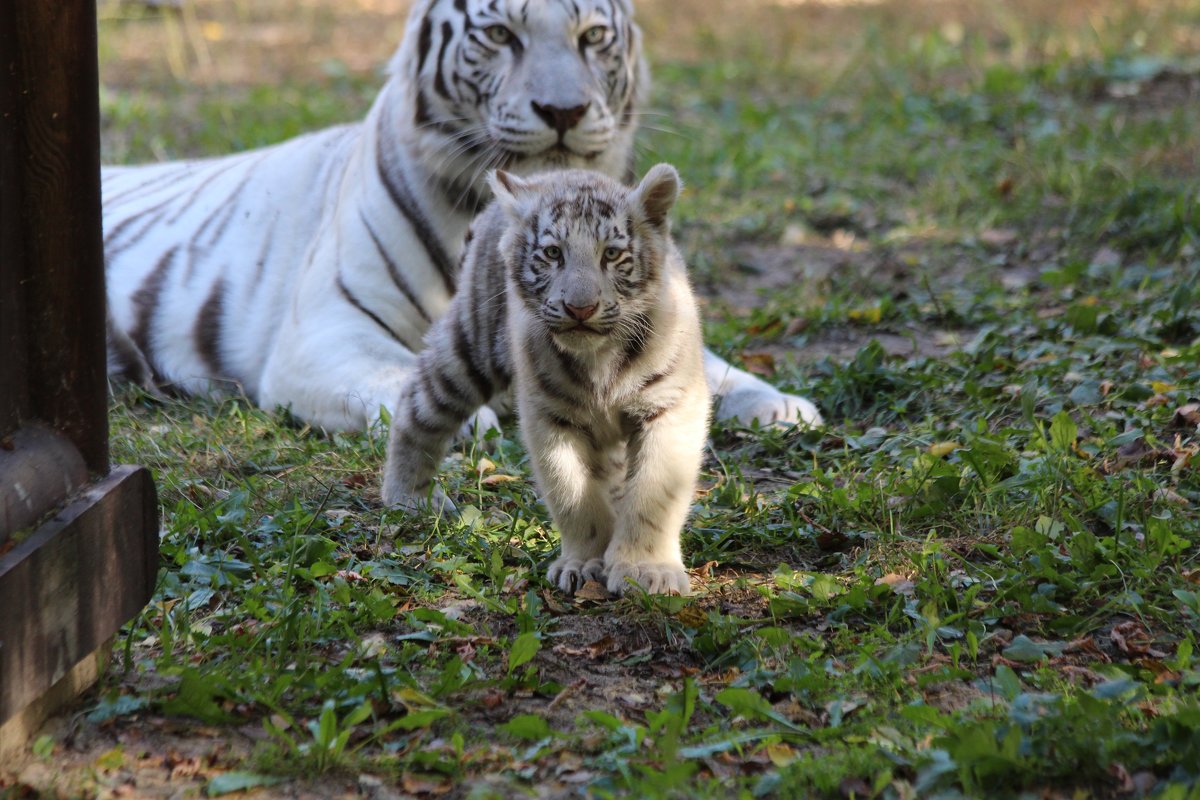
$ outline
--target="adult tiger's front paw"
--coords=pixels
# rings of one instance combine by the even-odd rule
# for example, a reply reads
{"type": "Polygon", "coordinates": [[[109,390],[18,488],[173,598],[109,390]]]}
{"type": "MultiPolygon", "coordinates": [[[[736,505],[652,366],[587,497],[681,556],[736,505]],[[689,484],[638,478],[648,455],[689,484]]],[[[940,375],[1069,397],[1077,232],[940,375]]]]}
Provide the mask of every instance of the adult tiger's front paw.
{"type": "Polygon", "coordinates": [[[578,558],[563,556],[553,561],[547,572],[547,579],[565,593],[572,595],[589,580],[602,581],[604,576],[602,559],[596,558],[589,559],[585,561],[578,558]]]}
{"type": "Polygon", "coordinates": [[[745,425],[751,425],[756,419],[760,425],[799,425],[805,427],[818,427],[824,424],[820,412],[812,402],[803,397],[782,392],[768,384],[758,381],[758,385],[742,386],[720,396],[716,412],[717,419],[735,419],[745,425]]]}
{"type": "Polygon", "coordinates": [[[651,594],[665,594],[674,592],[684,596],[690,593],[690,578],[682,563],[644,563],[618,562],[607,565],[607,588],[610,593],[621,595],[630,589],[632,581],[651,594]]]}

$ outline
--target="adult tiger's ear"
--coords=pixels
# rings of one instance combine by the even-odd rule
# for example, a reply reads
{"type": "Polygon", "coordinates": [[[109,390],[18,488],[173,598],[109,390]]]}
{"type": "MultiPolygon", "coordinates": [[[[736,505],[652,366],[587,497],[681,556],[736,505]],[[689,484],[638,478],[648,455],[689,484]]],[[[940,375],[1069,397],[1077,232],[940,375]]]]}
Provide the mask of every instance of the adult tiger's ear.
{"type": "Polygon", "coordinates": [[[529,193],[531,186],[528,181],[505,171],[497,169],[488,175],[488,181],[497,202],[508,215],[515,218],[521,218],[524,213],[524,199],[529,193]]]}
{"type": "Polygon", "coordinates": [[[669,212],[677,200],[682,185],[678,173],[674,167],[668,164],[660,163],[649,170],[635,189],[633,193],[634,202],[640,209],[645,220],[653,225],[661,227],[666,224],[669,212]]]}

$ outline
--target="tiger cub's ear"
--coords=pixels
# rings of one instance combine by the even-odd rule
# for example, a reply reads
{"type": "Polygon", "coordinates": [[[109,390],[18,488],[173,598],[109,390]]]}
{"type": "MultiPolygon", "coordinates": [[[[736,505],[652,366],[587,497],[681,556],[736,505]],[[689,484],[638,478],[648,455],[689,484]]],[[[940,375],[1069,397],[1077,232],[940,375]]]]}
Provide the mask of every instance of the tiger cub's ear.
{"type": "Polygon", "coordinates": [[[520,219],[526,211],[524,200],[531,188],[530,182],[503,170],[496,169],[488,177],[488,182],[499,205],[511,218],[520,219]]]}
{"type": "Polygon", "coordinates": [[[649,170],[632,194],[632,201],[641,212],[644,219],[653,225],[660,227],[666,224],[668,214],[675,202],[681,189],[681,183],[678,173],[674,167],[668,164],[660,163],[649,170]]]}

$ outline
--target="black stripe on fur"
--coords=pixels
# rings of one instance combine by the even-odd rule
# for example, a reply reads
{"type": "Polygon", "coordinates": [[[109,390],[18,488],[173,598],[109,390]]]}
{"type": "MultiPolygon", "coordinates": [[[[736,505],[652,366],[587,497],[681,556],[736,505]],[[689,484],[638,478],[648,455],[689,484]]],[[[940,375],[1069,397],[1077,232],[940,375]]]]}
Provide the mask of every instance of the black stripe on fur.
{"type": "Polygon", "coordinates": [[[413,349],[410,345],[404,342],[397,333],[393,330],[378,316],[367,308],[363,304],[350,290],[346,285],[340,273],[336,281],[337,288],[343,299],[374,322],[394,340],[408,348],[413,349]]]}
{"type": "Polygon", "coordinates": [[[211,374],[219,377],[224,374],[220,352],[220,342],[223,324],[226,294],[226,282],[222,277],[214,283],[208,297],[201,307],[194,326],[193,335],[197,352],[211,374]]]}
{"type": "Polygon", "coordinates": [[[377,135],[377,166],[380,177],[394,205],[408,221],[421,243],[429,259],[442,278],[448,293],[453,294],[455,287],[453,264],[429,220],[417,203],[390,151],[393,137],[383,130],[378,130],[377,135]]]}
{"type": "Polygon", "coordinates": [[[381,240],[367,219],[364,213],[360,209],[360,218],[375,246],[379,255],[383,260],[387,268],[388,273],[396,287],[413,307],[424,321],[428,324],[432,321],[430,316],[419,301],[393,259],[384,247],[381,240]]]}

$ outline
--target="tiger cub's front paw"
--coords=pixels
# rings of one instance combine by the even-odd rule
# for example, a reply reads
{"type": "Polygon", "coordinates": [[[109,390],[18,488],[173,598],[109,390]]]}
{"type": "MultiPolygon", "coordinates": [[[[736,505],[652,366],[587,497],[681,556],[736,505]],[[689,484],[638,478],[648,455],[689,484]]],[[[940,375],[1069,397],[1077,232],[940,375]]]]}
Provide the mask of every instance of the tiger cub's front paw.
{"type": "Polygon", "coordinates": [[[647,592],[653,594],[677,593],[681,595],[690,594],[690,578],[682,563],[642,563],[618,562],[607,565],[607,587],[610,593],[622,595],[631,587],[630,581],[639,585],[647,592]]]}
{"type": "Polygon", "coordinates": [[[574,594],[588,580],[602,581],[604,576],[602,559],[594,558],[585,561],[574,557],[563,556],[553,561],[547,572],[547,579],[565,593],[574,594]]]}

